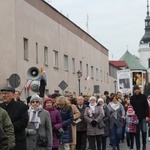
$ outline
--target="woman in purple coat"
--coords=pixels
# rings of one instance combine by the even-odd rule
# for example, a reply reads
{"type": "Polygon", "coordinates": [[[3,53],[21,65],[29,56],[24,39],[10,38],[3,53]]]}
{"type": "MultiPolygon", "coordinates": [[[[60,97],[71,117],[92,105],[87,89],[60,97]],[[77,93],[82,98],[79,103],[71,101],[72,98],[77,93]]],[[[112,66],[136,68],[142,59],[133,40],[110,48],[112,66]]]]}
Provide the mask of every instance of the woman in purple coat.
{"type": "Polygon", "coordinates": [[[44,105],[44,109],[48,111],[50,114],[52,124],[53,128],[53,146],[52,150],[58,150],[59,144],[59,140],[56,136],[55,131],[60,129],[62,126],[62,121],[59,111],[54,107],[53,106],[53,99],[51,98],[45,98],[43,105],[44,105]]]}

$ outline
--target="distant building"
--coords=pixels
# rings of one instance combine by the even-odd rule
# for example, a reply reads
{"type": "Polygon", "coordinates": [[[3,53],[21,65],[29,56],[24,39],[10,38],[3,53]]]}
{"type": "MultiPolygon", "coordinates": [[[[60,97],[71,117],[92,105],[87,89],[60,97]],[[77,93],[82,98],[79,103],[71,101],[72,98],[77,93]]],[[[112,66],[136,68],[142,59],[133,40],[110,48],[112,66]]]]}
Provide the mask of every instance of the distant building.
{"type": "Polygon", "coordinates": [[[132,90],[134,85],[139,85],[139,88],[140,86],[142,92],[143,92],[145,83],[147,82],[147,72],[146,68],[142,66],[138,59],[138,58],[133,55],[127,50],[120,59],[120,61],[123,61],[123,59],[126,63],[131,72],[131,82],[132,90]]]}
{"type": "MultiPolygon", "coordinates": [[[[0,84],[0,88],[9,85],[8,79],[11,75],[15,73],[19,75],[21,79],[21,85],[16,89],[25,92],[25,87],[27,79],[28,79],[27,72],[30,67],[36,67],[40,69],[42,67],[46,73],[48,84],[46,88],[46,94],[52,93],[56,92],[61,94],[64,93],[71,92],[75,95],[78,95],[78,84],[77,71],[79,70],[83,73],[80,82],[81,86],[80,88],[82,94],[93,93],[94,91],[94,87],[99,87],[100,88],[95,90],[102,93],[106,90],[110,91],[111,90],[109,78],[109,71],[108,50],[101,44],[74,23],[51,6],[42,0],[13,0],[9,1],[3,0],[5,1],[1,1],[0,10],[0,25],[1,23],[0,32],[0,43],[1,47],[0,49],[1,53],[0,66],[1,69],[0,74],[1,80],[0,84]],[[63,92],[58,85],[62,82],[63,80],[68,85],[63,92]],[[87,76],[89,80],[84,80],[87,76]]],[[[26,96],[31,95],[31,91],[26,89],[26,96]]],[[[22,96],[24,97],[24,93],[22,96]]]]}

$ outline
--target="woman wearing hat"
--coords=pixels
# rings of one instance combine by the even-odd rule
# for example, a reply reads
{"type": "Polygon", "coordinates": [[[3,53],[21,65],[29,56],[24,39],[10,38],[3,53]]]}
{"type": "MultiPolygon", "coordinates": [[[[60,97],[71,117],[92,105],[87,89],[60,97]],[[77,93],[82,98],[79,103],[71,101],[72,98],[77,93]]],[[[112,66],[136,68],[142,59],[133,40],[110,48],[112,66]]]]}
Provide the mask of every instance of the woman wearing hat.
{"type": "Polygon", "coordinates": [[[31,106],[30,106],[28,111],[29,117],[29,122],[26,130],[27,132],[27,149],[30,150],[36,149],[37,150],[47,150],[47,149],[51,150],[52,148],[52,129],[50,116],[48,112],[42,108],[41,102],[41,98],[37,95],[36,94],[32,96],[30,100],[31,106]]]}
{"type": "Polygon", "coordinates": [[[136,126],[139,122],[139,121],[136,114],[135,113],[135,112],[132,106],[128,106],[125,119],[126,124],[125,129],[126,133],[127,145],[129,150],[133,150],[134,142],[134,138],[136,134],[136,126]]]}
{"type": "Polygon", "coordinates": [[[58,150],[59,144],[59,140],[57,136],[56,137],[56,133],[62,126],[62,121],[59,111],[54,107],[53,106],[53,99],[48,97],[49,98],[45,98],[43,105],[45,110],[47,110],[50,114],[52,124],[53,132],[53,146],[52,150],[58,150]]]}
{"type": "Polygon", "coordinates": [[[104,133],[104,128],[101,128],[99,127],[100,121],[101,123],[104,116],[104,114],[101,107],[99,106],[97,106],[96,99],[96,97],[92,96],[89,98],[89,105],[85,110],[84,116],[85,120],[87,123],[87,133],[89,144],[89,148],[92,150],[96,150],[96,147],[95,142],[97,142],[97,150],[101,150],[101,135],[105,134],[104,133]]]}
{"type": "Polygon", "coordinates": [[[104,136],[103,134],[101,138],[102,140],[102,146],[101,144],[102,150],[106,150],[107,137],[109,136],[109,117],[110,115],[108,110],[107,105],[102,98],[99,98],[98,100],[98,104],[102,109],[104,114],[103,121],[105,123],[104,132],[104,136]]]}

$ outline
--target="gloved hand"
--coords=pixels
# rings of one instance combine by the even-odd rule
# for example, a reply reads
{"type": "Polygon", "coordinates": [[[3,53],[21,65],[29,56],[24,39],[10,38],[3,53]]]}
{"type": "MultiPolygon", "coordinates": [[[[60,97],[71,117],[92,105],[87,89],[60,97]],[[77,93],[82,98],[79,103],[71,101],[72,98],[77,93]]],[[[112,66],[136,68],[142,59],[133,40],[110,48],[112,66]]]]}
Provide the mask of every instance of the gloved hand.
{"type": "Polygon", "coordinates": [[[94,128],[97,124],[97,121],[96,120],[92,120],[91,123],[91,124],[94,128]]]}

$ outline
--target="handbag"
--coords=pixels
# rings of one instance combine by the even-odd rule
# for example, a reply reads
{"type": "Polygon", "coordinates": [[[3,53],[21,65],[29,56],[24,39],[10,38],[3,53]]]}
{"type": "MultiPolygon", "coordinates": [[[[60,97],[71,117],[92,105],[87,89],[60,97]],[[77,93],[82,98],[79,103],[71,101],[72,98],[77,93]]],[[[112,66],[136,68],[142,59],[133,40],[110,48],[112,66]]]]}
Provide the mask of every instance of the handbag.
{"type": "Polygon", "coordinates": [[[39,134],[38,133],[37,140],[37,145],[38,145],[42,147],[47,147],[48,146],[48,142],[47,137],[43,136],[42,136],[39,134]]]}
{"type": "Polygon", "coordinates": [[[55,131],[56,136],[59,140],[60,138],[64,133],[64,132],[63,128],[59,128],[61,129],[55,131]]]}
{"type": "Polygon", "coordinates": [[[101,129],[105,127],[106,126],[104,122],[102,121],[98,123],[98,128],[101,129]]]}

